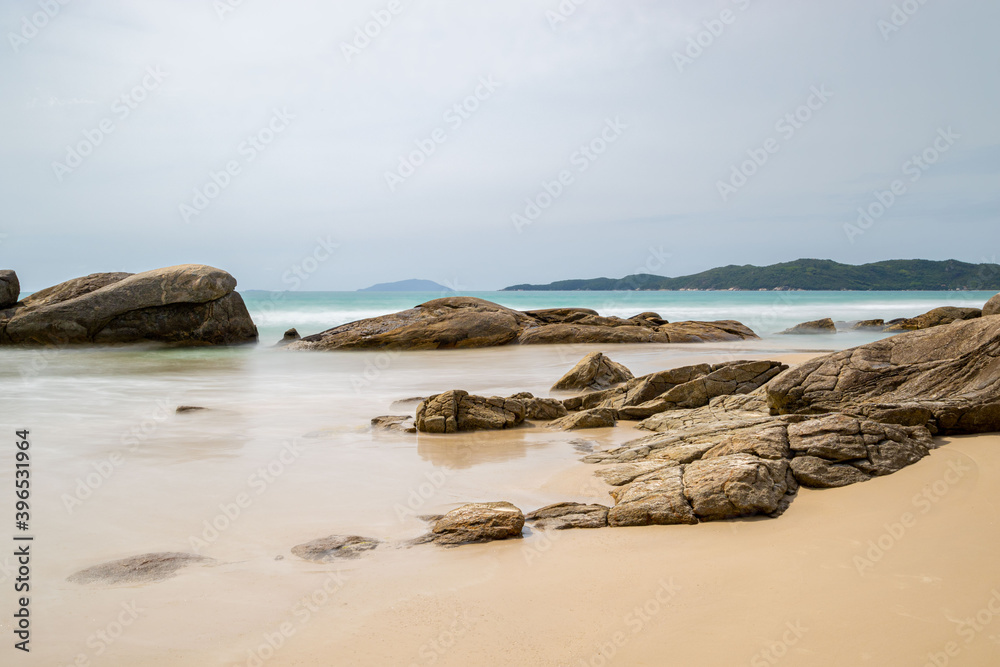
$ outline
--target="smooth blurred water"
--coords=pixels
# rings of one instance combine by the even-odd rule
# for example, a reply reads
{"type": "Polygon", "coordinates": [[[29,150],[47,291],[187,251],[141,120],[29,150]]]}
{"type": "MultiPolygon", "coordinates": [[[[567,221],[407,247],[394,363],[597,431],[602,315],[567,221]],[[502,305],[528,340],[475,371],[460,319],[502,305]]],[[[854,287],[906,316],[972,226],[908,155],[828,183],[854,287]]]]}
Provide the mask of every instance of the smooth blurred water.
{"type": "MultiPolygon", "coordinates": [[[[802,322],[829,317],[844,322],[879,318],[887,320],[918,315],[940,306],[981,307],[994,295],[990,292],[739,292],[715,291],[705,292],[645,291],[626,292],[466,292],[461,294],[485,299],[519,310],[561,307],[580,307],[594,309],[602,314],[628,317],[644,311],[654,311],[670,321],[735,319],[744,323],[764,338],[802,322]]],[[[286,329],[294,327],[304,336],[357,320],[403,310],[433,299],[458,294],[426,292],[275,292],[252,291],[242,294],[258,327],[262,344],[272,344],[280,339],[286,329]]],[[[839,348],[872,340],[871,335],[845,334],[845,338],[836,343],[839,348]]],[[[821,348],[832,344],[826,336],[821,348]]]]}

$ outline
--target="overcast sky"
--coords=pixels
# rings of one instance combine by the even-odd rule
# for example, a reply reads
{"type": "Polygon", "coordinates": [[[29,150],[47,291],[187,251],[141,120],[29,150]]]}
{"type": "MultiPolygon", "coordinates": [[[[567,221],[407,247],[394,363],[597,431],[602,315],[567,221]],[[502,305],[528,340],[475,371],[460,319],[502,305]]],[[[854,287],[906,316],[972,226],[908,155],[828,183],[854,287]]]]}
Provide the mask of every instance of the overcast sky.
{"type": "Polygon", "coordinates": [[[0,134],[0,268],[16,269],[26,292],[94,271],[138,271],[180,263],[207,263],[233,272],[243,289],[353,290],[377,282],[423,277],[463,289],[496,289],[514,283],[629,274],[642,269],[661,275],[683,275],[726,264],[766,264],[808,256],[857,263],[902,257],[994,262],[1000,254],[1000,83],[1000,5],[994,0],[843,0],[812,3],[772,0],[546,0],[381,1],[147,0],[6,0],[0,7],[0,134]],[[859,225],[859,206],[878,214],[880,195],[886,210],[859,225]]]}

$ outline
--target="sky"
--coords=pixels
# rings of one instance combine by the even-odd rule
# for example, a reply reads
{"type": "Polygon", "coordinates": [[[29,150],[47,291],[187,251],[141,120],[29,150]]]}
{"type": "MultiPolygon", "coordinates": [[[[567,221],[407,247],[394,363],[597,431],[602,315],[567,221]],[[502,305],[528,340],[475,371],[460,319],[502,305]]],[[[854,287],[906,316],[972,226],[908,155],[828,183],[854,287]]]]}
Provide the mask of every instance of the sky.
{"type": "Polygon", "coordinates": [[[846,0],[816,3],[769,0],[462,0],[309,1],[217,0],[6,0],[0,7],[0,198],[0,268],[16,269],[25,292],[98,271],[140,271],[182,263],[204,263],[231,271],[242,289],[352,290],[383,282],[421,277],[462,291],[643,272],[677,277],[728,264],[768,264],[810,256],[855,264],[888,259],[918,258],[992,262],[1000,255],[1000,39],[1000,4],[992,0],[846,0]]]}

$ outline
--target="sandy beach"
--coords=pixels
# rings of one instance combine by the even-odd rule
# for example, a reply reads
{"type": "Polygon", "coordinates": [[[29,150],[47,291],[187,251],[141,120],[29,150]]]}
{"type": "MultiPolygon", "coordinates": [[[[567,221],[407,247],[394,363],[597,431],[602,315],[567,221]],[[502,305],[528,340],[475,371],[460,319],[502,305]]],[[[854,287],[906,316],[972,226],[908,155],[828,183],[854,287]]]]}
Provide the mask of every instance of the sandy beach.
{"type": "MultiPolygon", "coordinates": [[[[398,357],[368,393],[351,392],[343,381],[340,400],[318,395],[312,382],[329,382],[328,371],[354,378],[373,355],[292,355],[272,366],[267,355],[252,358],[262,387],[219,401],[229,383],[240,384],[240,360],[215,361],[170,398],[169,406],[215,396],[218,409],[199,415],[169,415],[127,462],[77,508],[48,507],[38,533],[55,537],[37,542],[37,577],[45,583],[36,599],[37,665],[561,665],[832,664],[922,665],[951,650],[954,664],[988,664],[1000,642],[990,606],[1000,611],[992,557],[1000,543],[997,522],[1000,436],[945,438],[930,457],[890,477],[833,490],[804,490],[781,518],[601,530],[525,531],[524,539],[456,548],[402,545],[427,529],[418,515],[440,513],[470,501],[509,500],[526,511],[560,500],[611,503],[607,487],[579,457],[591,449],[606,449],[643,434],[630,425],[565,433],[537,427],[504,432],[437,436],[370,433],[364,424],[390,401],[428,387],[428,379],[415,378],[430,357],[416,353],[398,357]],[[187,568],[168,581],[136,586],[79,586],[64,581],[73,572],[100,562],[152,551],[193,551],[215,560],[187,568]],[[386,540],[386,545],[357,559],[322,565],[292,557],[289,547],[329,534],[359,534],[386,540]],[[258,497],[249,476],[282,458],[276,436],[295,423],[302,449],[258,497]],[[278,388],[270,372],[291,379],[299,362],[321,368],[278,388]],[[239,510],[232,505],[241,489],[250,493],[251,505],[239,510]],[[321,416],[322,404],[344,406],[321,416]],[[977,626],[959,624],[978,615],[977,626]]],[[[587,346],[546,346],[530,349],[462,351],[436,357],[435,387],[489,379],[496,390],[543,388],[587,346]]],[[[794,364],[815,356],[815,352],[775,354],[750,348],[619,346],[610,352],[639,373],[683,363],[731,358],[771,358],[794,364]]],[[[41,432],[52,441],[72,432],[92,450],[72,465],[50,461],[47,498],[64,498],[76,475],[118,450],[94,433],[65,421],[41,432]]],[[[184,377],[189,368],[175,358],[140,369],[164,391],[166,362],[172,376],[184,377]]],[[[108,405],[107,398],[76,399],[83,404],[108,405]]],[[[94,363],[60,358],[58,364],[94,363]]]]}

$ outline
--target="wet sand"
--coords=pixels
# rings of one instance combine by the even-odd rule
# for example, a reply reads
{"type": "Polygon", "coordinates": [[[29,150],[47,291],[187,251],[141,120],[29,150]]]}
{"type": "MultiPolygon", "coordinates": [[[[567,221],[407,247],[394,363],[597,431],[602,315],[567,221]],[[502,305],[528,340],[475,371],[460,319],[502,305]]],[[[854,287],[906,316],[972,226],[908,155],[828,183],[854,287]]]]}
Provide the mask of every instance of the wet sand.
{"type": "MultiPolygon", "coordinates": [[[[256,426],[247,420],[262,407],[233,404],[234,424],[225,414],[170,418],[142,457],[137,454],[77,511],[61,515],[55,502],[79,468],[74,463],[55,484],[59,463],[50,460],[43,488],[51,499],[38,528],[32,665],[567,665],[924,665],[937,653],[956,665],[992,665],[1000,652],[1000,597],[1000,573],[994,564],[1000,541],[1000,436],[945,439],[929,458],[890,477],[831,491],[802,490],[784,517],[683,526],[530,532],[521,540],[456,548],[397,546],[425,529],[418,514],[438,513],[472,500],[510,500],[526,511],[561,499],[610,503],[606,487],[578,457],[589,447],[609,447],[635,436],[630,426],[560,434],[540,427],[457,438],[368,434],[341,412],[301,424],[312,434],[296,462],[213,540],[203,529],[247,485],[245,472],[274,459],[275,447],[255,448],[256,430],[280,431],[286,417],[302,423],[315,405],[302,409],[303,393],[293,414],[278,400],[256,426]],[[82,587],[64,581],[75,571],[104,561],[152,551],[190,551],[191,535],[206,537],[203,554],[216,559],[215,565],[190,567],[168,581],[140,586],[82,587]],[[378,536],[389,544],[356,560],[327,565],[304,562],[289,554],[291,546],[333,533],[378,536]]],[[[538,391],[564,363],[552,355],[578,359],[584,351],[548,349],[514,354],[503,382],[538,391]]],[[[389,378],[378,398],[365,396],[347,407],[357,413],[430,383],[389,378]]],[[[610,350],[638,374],[672,365],[649,350],[610,350]]],[[[721,359],[722,350],[690,349],[681,363],[721,359]]],[[[476,353],[440,364],[445,377],[473,358],[483,363],[491,355],[476,353]]],[[[813,355],[758,354],[745,350],[737,356],[800,362],[813,355]]],[[[83,459],[97,462],[106,450],[80,430],[80,441],[93,447],[83,459]]],[[[389,372],[408,379],[422,364],[397,363],[389,372]]],[[[433,381],[450,386],[454,376],[433,381]]]]}

